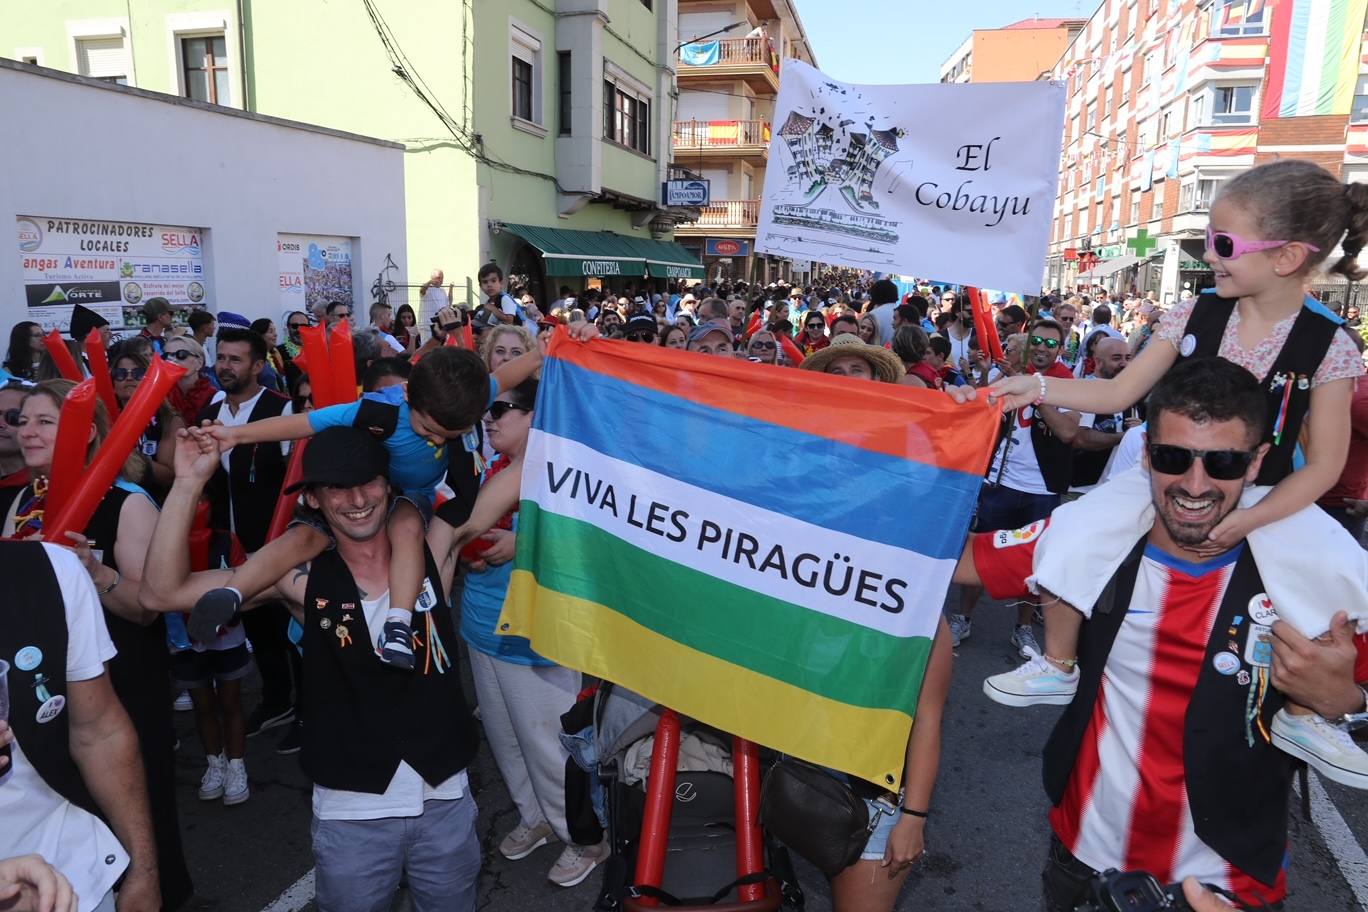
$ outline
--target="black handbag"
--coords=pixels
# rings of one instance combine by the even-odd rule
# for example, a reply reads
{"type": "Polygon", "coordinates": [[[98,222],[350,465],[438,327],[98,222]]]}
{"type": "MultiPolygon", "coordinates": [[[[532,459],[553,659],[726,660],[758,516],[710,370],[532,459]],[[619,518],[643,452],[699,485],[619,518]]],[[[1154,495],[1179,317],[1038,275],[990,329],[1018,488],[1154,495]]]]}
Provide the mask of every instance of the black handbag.
{"type": "Polygon", "coordinates": [[[782,759],[769,770],[764,779],[760,802],[760,822],[769,834],[813,864],[829,878],[834,877],[859,859],[877,822],[863,799],[857,796],[848,784],[815,765],[791,757],[782,759]]]}

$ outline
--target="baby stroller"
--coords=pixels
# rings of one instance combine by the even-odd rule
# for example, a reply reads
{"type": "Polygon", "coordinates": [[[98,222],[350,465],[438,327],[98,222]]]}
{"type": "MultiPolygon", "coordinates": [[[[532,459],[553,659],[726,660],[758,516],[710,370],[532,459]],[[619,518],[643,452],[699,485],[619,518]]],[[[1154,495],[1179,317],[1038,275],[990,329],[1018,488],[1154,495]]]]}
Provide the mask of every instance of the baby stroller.
{"type": "Polygon", "coordinates": [[[605,865],[603,889],[596,907],[600,912],[629,912],[662,907],[681,912],[749,912],[802,911],[805,902],[786,849],[765,837],[758,822],[761,770],[759,747],[687,718],[605,681],[594,700],[594,738],[597,746],[598,774],[604,790],[611,855],[605,865]]]}

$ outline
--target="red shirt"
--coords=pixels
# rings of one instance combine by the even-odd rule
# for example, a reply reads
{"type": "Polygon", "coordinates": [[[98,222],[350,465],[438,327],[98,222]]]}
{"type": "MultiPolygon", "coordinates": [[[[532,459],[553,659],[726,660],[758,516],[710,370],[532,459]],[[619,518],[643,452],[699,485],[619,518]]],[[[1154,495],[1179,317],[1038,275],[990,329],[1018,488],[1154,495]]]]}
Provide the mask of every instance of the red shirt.
{"type": "Polygon", "coordinates": [[[1348,454],[1343,472],[1339,480],[1318,502],[1324,508],[1343,508],[1345,499],[1364,499],[1368,494],[1368,381],[1359,380],[1352,401],[1350,419],[1351,437],[1348,454]]]}

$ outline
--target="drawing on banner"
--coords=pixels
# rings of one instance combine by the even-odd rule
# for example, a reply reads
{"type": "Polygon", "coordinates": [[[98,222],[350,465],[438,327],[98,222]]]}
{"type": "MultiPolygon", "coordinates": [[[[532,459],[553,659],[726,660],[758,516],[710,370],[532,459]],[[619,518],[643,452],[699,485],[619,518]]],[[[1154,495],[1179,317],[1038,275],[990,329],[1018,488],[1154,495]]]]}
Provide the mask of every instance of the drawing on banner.
{"type": "Polygon", "coordinates": [[[79,303],[96,311],[116,330],[138,329],[142,326],[141,304],[153,296],[165,297],[177,312],[177,322],[181,324],[190,309],[208,307],[209,283],[203,255],[204,228],[23,215],[17,217],[16,230],[29,318],[48,330],[55,328],[66,333],[72,306],[79,303]]]}
{"type": "Polygon", "coordinates": [[[757,232],[756,250],[800,260],[815,260],[871,270],[912,274],[935,273],[957,282],[1020,290],[1037,286],[1048,241],[1049,223],[1057,188],[1065,95],[1063,84],[1047,82],[979,85],[858,86],[838,83],[802,61],[789,60],[776,109],[776,123],[757,232]]]}
{"type": "Polygon", "coordinates": [[[336,300],[353,307],[352,238],[336,236],[311,236],[279,233],[277,244],[279,268],[279,287],[282,310],[314,310],[336,300]]]}

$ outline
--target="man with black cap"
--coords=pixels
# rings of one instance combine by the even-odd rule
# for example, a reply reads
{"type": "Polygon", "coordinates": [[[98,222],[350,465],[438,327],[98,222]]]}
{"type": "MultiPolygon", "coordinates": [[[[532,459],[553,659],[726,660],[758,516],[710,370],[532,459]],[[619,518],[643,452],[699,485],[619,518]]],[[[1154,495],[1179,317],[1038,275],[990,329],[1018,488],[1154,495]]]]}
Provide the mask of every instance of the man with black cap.
{"type": "MultiPolygon", "coordinates": [[[[427,574],[417,613],[416,673],[399,674],[381,662],[372,646],[388,609],[390,545],[386,520],[392,502],[386,449],[376,437],[360,428],[335,426],[313,436],[302,459],[302,489],[300,509],[325,522],[336,546],[286,575],[258,601],[284,600],[303,626],[303,767],[313,781],[313,843],[318,906],[331,912],[370,910],[388,905],[404,873],[417,912],[473,909],[481,852],[474,828],[476,810],[466,772],[479,738],[460,684],[458,640],[450,612],[441,610],[455,572],[458,548],[474,534],[437,521],[427,535],[427,574]]],[[[219,444],[213,437],[194,429],[178,435],[174,482],[154,532],[145,573],[146,608],[158,611],[188,611],[206,591],[228,585],[229,570],[190,574],[187,541],[196,502],[220,464],[219,444]]]]}
{"type": "Polygon", "coordinates": [[[629,342],[655,344],[658,328],[655,318],[646,314],[638,314],[626,322],[622,336],[629,342]]]}

